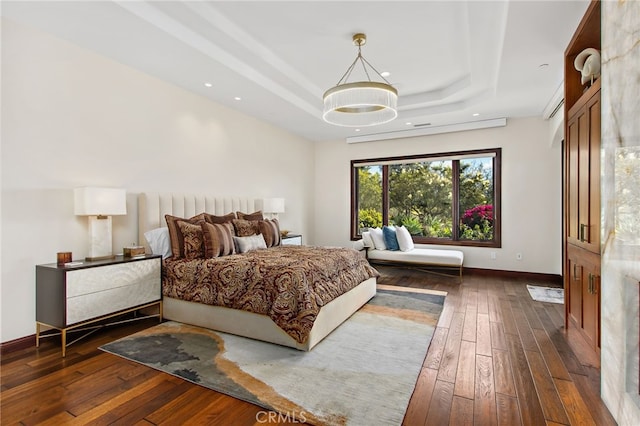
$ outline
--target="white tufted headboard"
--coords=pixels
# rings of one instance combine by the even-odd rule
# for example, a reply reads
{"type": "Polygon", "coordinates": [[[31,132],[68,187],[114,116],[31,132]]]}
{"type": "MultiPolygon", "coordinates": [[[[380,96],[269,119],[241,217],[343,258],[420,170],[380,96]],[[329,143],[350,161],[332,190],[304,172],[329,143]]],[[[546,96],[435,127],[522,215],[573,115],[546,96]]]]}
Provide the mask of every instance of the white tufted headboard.
{"type": "Polygon", "coordinates": [[[218,215],[222,215],[232,212],[240,211],[250,213],[260,209],[262,203],[261,199],[235,197],[218,197],[207,195],[172,193],[141,193],[138,197],[138,241],[145,246],[146,251],[151,252],[144,236],[144,232],[161,227],[166,227],[165,215],[168,214],[180,217],[188,218],[203,212],[218,215]]]}

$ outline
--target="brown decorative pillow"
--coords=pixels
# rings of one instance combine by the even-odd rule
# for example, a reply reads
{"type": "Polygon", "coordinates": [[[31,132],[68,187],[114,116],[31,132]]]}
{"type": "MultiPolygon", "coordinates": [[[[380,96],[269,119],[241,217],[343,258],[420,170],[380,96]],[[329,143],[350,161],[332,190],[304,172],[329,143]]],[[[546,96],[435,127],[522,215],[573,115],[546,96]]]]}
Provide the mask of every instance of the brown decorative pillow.
{"type": "Polygon", "coordinates": [[[260,232],[258,221],[252,221],[240,219],[235,219],[232,221],[235,229],[235,235],[241,237],[259,234],[260,232]]]}
{"type": "Polygon", "coordinates": [[[262,220],[264,219],[263,214],[261,210],[251,213],[249,213],[237,212],[237,218],[240,219],[251,221],[255,221],[262,220]]]}
{"type": "Polygon", "coordinates": [[[232,212],[222,216],[213,215],[213,214],[204,213],[205,217],[205,221],[208,223],[213,224],[232,223],[232,220],[236,219],[236,214],[232,212]]]}
{"type": "Polygon", "coordinates": [[[165,215],[171,243],[171,248],[172,256],[176,259],[184,257],[184,243],[182,235],[178,226],[178,221],[183,221],[188,223],[195,224],[205,219],[204,212],[191,218],[187,219],[170,215],[165,215]]]}
{"type": "Polygon", "coordinates": [[[183,238],[184,259],[191,260],[204,257],[204,241],[203,232],[200,224],[204,222],[199,220],[198,224],[193,224],[183,221],[177,221],[178,226],[183,238]]]}
{"type": "Polygon", "coordinates": [[[204,238],[205,256],[207,258],[211,258],[235,254],[235,247],[233,239],[233,225],[230,223],[218,224],[214,224],[203,222],[201,226],[204,238]]]}
{"type": "Polygon", "coordinates": [[[281,239],[278,219],[267,220],[258,221],[260,232],[264,238],[267,247],[271,247],[280,245],[281,239]]]}

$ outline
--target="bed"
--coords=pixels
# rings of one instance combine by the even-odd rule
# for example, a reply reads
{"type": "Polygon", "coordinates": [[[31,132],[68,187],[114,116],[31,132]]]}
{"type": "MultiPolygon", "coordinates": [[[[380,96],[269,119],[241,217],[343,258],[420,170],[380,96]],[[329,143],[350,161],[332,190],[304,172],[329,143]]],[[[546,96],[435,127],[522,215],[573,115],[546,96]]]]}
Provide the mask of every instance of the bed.
{"type": "MultiPolygon", "coordinates": [[[[364,263],[350,258],[343,260],[352,263],[349,269],[355,270],[368,263],[352,249],[280,246],[214,259],[163,259],[163,316],[167,319],[252,338],[307,351],[311,349],[375,295],[377,274],[373,268],[358,275],[351,271],[332,271],[330,251],[334,251],[337,259],[343,252],[350,252],[364,263]],[[206,296],[189,297],[184,288],[175,287],[173,281],[193,271],[209,270],[209,276],[221,276],[220,272],[210,273],[217,268],[227,271],[241,271],[248,277],[245,281],[253,288],[263,292],[270,292],[262,287],[254,272],[246,268],[247,264],[258,265],[266,283],[271,273],[278,282],[279,288],[293,277],[295,288],[306,287],[304,276],[292,267],[294,263],[304,263],[317,268],[307,273],[314,274],[314,283],[316,278],[340,281],[341,289],[331,301],[319,300],[323,294],[316,292],[315,303],[304,295],[295,296],[308,303],[307,309],[296,317],[291,314],[258,313],[247,310],[209,304],[206,296]],[[291,324],[283,323],[283,317],[291,317],[291,324]],[[269,270],[278,268],[278,277],[269,270]],[[290,273],[283,278],[281,272],[286,270],[290,273]],[[295,259],[305,259],[305,262],[296,262],[295,259]]],[[[138,212],[139,240],[149,254],[151,250],[144,233],[167,226],[164,215],[186,218],[190,218],[202,212],[222,216],[232,212],[254,212],[260,209],[259,202],[250,198],[216,197],[201,195],[166,193],[141,193],[138,198],[138,212]]],[[[227,289],[223,287],[212,295],[214,299],[227,289]]],[[[285,296],[275,294],[273,300],[286,300],[285,296]]],[[[214,281],[198,278],[183,287],[192,286],[194,281],[214,281]]],[[[205,286],[203,290],[194,290],[199,293],[213,292],[205,286]]],[[[250,305],[254,303],[245,299],[239,304],[250,305]]]]}

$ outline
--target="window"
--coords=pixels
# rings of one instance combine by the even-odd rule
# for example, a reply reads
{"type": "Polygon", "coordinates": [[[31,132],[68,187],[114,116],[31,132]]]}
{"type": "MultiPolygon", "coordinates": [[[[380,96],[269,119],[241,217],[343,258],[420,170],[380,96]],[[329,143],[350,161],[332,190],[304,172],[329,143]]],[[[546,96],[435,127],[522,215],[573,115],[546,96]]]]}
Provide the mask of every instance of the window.
{"type": "Polygon", "coordinates": [[[497,247],[501,246],[500,223],[500,168],[501,148],[494,149],[426,155],[360,160],[351,161],[352,191],[352,239],[358,239],[363,229],[385,225],[404,225],[413,236],[414,242],[423,243],[497,247]]]}

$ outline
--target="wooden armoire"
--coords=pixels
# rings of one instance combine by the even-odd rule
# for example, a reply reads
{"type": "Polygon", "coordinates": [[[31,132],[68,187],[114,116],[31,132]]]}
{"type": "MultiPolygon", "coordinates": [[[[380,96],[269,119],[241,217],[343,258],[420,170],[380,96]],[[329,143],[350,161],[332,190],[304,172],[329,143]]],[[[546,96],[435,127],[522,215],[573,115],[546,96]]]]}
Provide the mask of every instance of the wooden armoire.
{"type": "Polygon", "coordinates": [[[565,326],[577,328],[596,353],[600,353],[600,290],[601,286],[600,209],[600,169],[601,121],[600,78],[581,84],[581,73],[574,68],[575,57],[586,48],[601,50],[600,1],[592,1],[565,52],[565,87],[564,196],[564,252],[565,326]]]}

